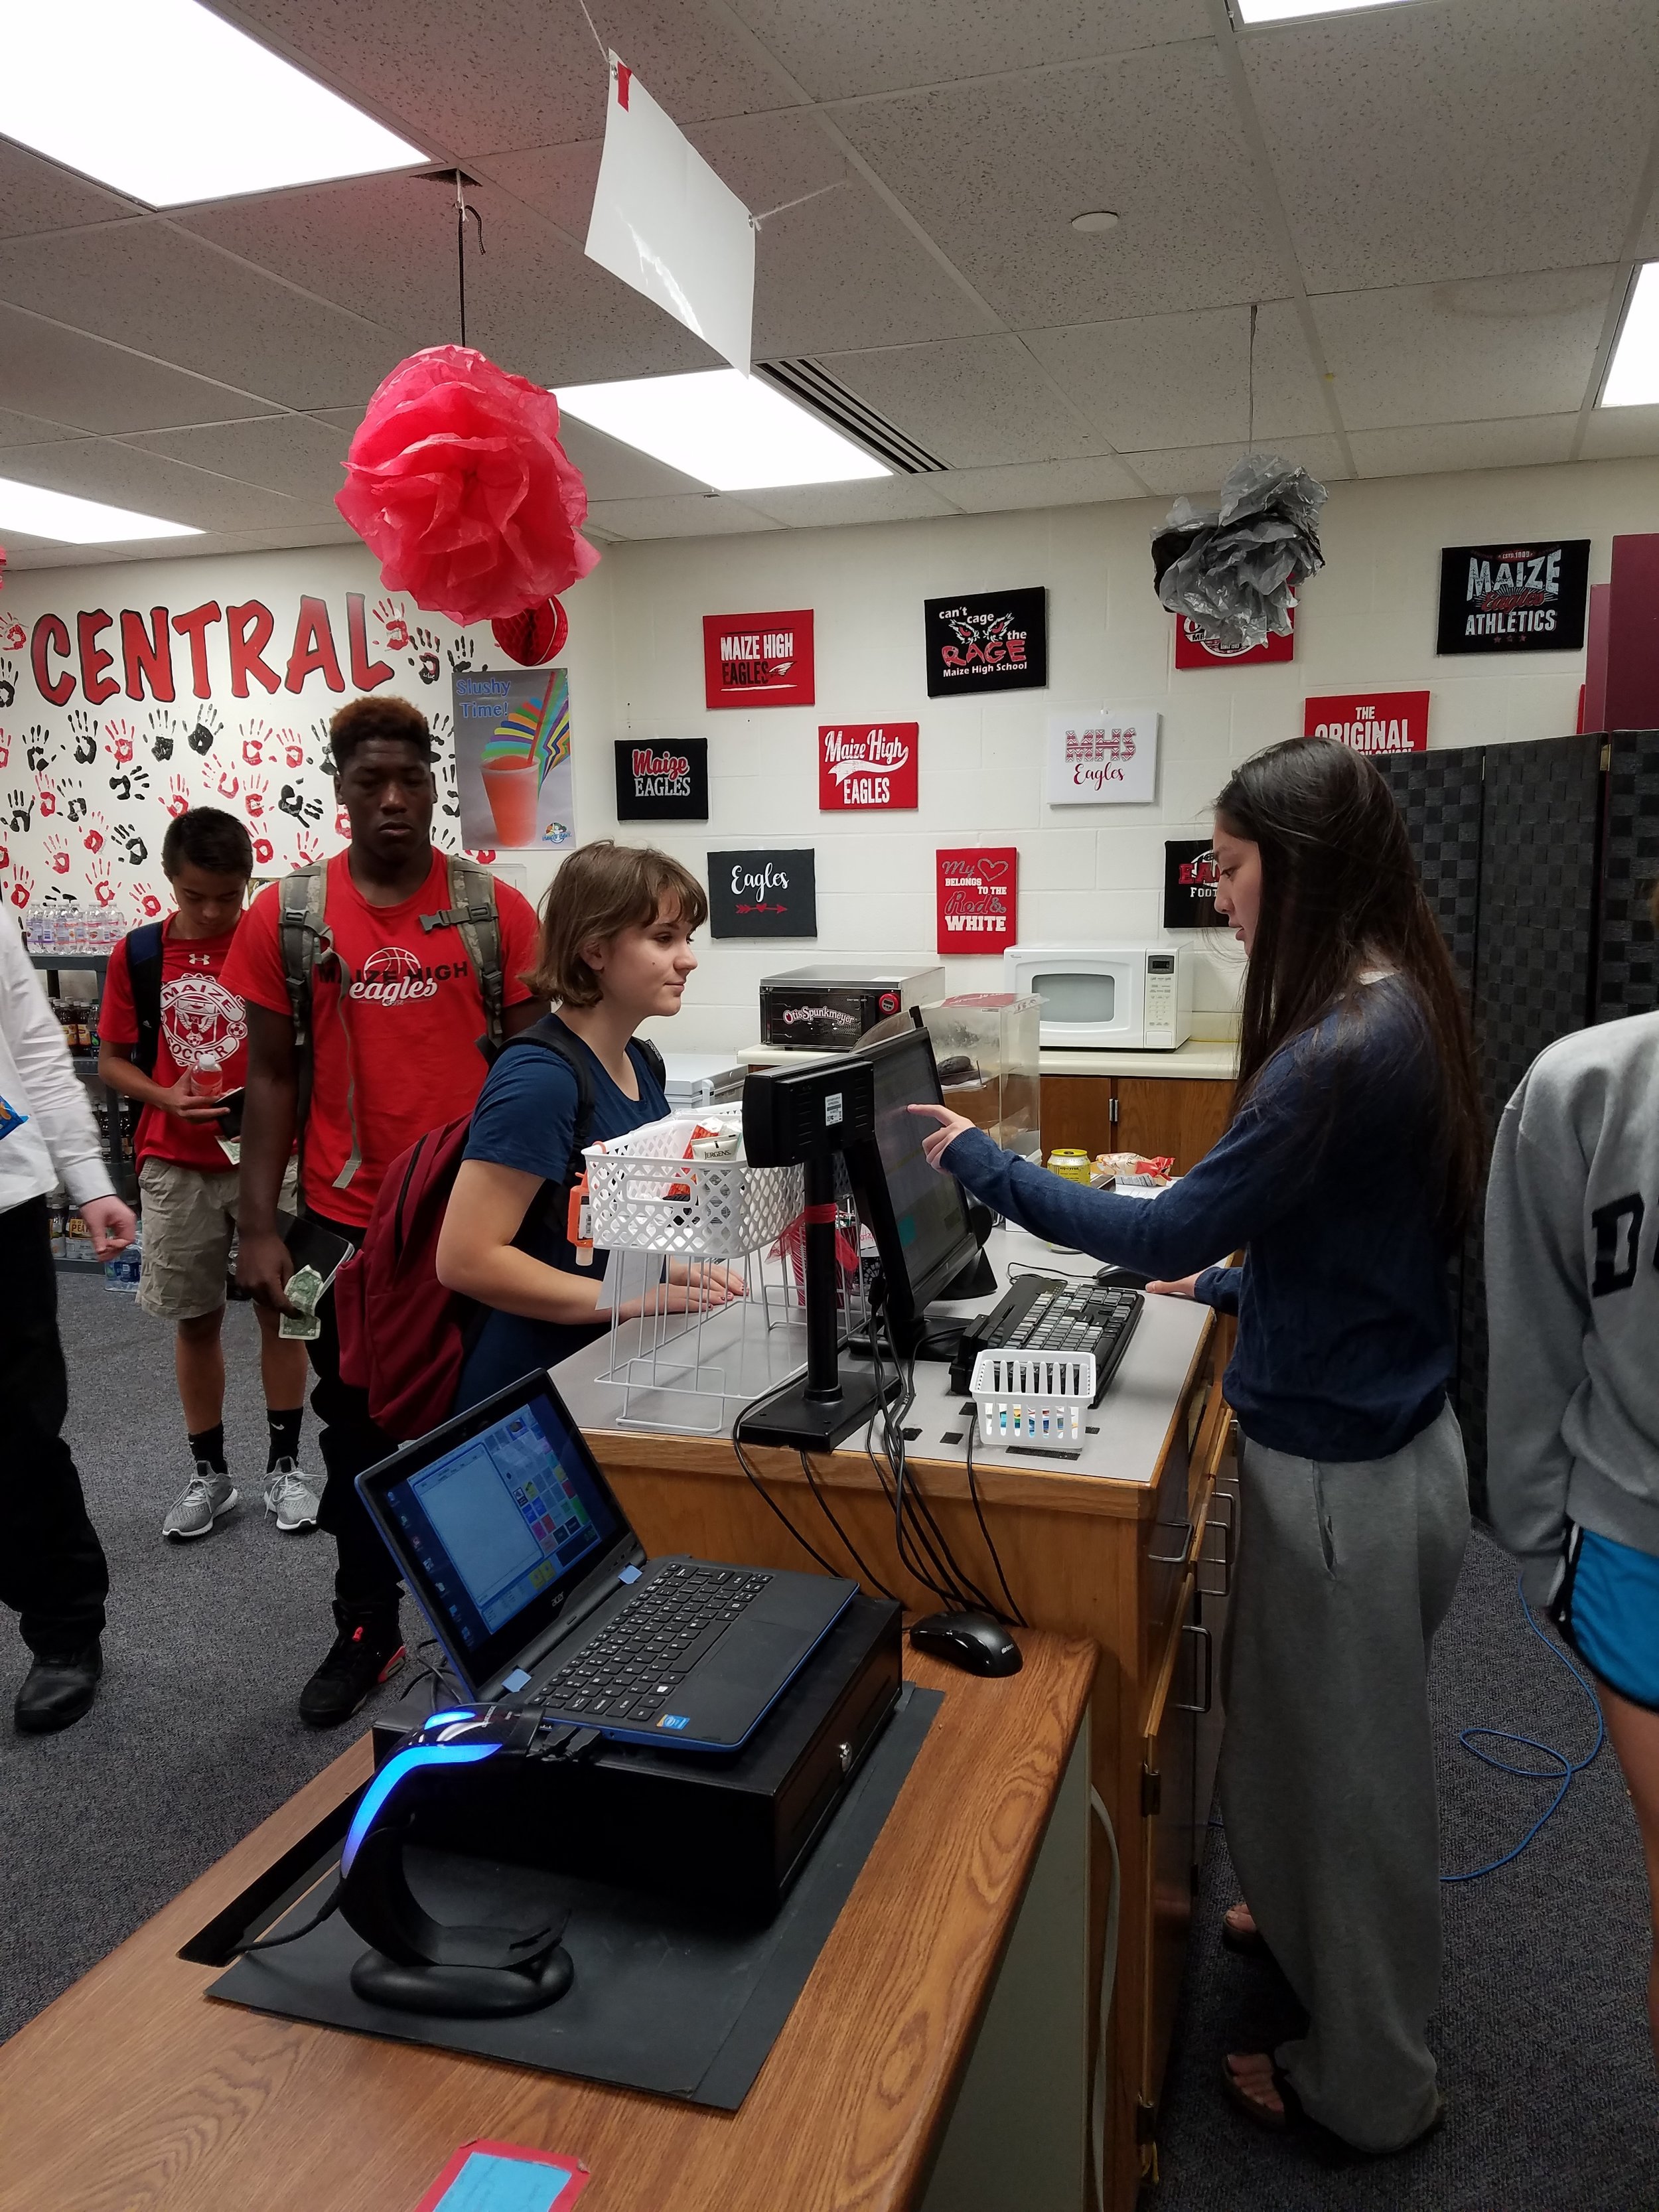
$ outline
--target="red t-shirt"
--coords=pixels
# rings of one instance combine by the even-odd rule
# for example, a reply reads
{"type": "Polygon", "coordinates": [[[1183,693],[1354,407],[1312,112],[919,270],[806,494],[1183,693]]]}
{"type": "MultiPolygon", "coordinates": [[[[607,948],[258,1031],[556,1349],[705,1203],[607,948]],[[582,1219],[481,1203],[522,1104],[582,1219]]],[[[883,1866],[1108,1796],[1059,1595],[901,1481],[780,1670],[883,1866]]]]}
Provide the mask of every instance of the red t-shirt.
{"type": "MultiPolygon", "coordinates": [[[[223,984],[221,975],[237,937],[237,929],[210,939],[186,939],[175,934],[176,914],[164,923],[160,1024],[154,1080],[168,1088],[187,1070],[202,1076],[216,1065],[222,1070],[222,1089],[228,1093],[244,1085],[246,1073],[246,1020],[243,1000],[223,984]]],[[[212,1125],[192,1124],[152,1105],[144,1106],[138,1122],[135,1151],[141,1164],[148,1156],[221,1174],[231,1170],[212,1125]]],[[[117,1045],[137,1045],[139,1030],[127,954],[130,939],[123,939],[112,951],[98,1022],[100,1040],[117,1045]]]]}
{"type": "MultiPolygon", "coordinates": [[[[395,1158],[430,1128],[471,1112],[488,1070],[476,1043],[486,1027],[481,990],[458,927],[422,932],[419,917],[449,906],[447,858],[434,849],[428,877],[417,894],[395,906],[371,905],[352,880],[346,852],[328,862],[325,919],[346,980],[343,1010],[341,979],[320,963],[313,975],[313,1071],[309,1115],[301,1144],[302,1195],[314,1211],[348,1225],[366,1224],[384,1173],[395,1158]],[[352,1105],[363,1160],[346,1188],[334,1187],[350,1155],[352,1138],[347,1094],[355,1083],[352,1105]]],[[[243,919],[226,972],[227,983],[253,1004],[286,1016],[290,1010],[280,945],[280,885],[261,891],[243,919]]],[[[538,931],[534,912],[520,892],[497,883],[505,1003],[511,1006],[532,996],[523,977],[537,963],[538,931]]]]}

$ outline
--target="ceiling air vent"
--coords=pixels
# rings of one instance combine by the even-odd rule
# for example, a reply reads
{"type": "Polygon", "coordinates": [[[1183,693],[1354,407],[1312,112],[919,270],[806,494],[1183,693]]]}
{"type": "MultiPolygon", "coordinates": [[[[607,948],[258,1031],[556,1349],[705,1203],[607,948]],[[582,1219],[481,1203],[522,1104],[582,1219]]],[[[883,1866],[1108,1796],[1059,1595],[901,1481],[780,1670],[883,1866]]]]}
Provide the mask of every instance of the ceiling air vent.
{"type": "Polygon", "coordinates": [[[755,362],[754,372],[862,446],[896,471],[904,473],[942,472],[947,466],[840,384],[817,362],[805,358],[755,362]]]}

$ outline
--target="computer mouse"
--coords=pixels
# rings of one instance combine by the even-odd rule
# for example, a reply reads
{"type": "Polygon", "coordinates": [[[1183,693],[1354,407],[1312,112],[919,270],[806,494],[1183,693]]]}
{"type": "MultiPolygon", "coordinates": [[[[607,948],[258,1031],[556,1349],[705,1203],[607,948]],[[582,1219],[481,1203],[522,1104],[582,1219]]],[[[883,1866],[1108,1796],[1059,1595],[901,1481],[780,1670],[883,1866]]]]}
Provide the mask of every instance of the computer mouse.
{"type": "Polygon", "coordinates": [[[969,1673],[988,1676],[1009,1676],[1022,1669],[1023,1657],[1018,1647],[1006,1630],[984,1613],[972,1611],[934,1613],[915,1622],[909,1632],[913,1648],[969,1673]]]}
{"type": "Polygon", "coordinates": [[[1097,1270],[1094,1279],[1096,1284],[1107,1287],[1125,1288],[1144,1290],[1152,1279],[1143,1273],[1127,1267],[1108,1263],[1097,1270]]]}

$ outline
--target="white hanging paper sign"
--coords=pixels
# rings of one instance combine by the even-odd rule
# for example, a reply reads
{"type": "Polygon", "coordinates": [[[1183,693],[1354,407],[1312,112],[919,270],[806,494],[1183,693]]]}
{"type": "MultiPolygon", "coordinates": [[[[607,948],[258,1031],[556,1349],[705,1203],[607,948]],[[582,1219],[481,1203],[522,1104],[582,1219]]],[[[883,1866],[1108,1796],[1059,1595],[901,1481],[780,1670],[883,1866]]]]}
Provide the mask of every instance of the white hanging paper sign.
{"type": "Polygon", "coordinates": [[[755,240],[750,213],[613,52],[604,149],[586,245],[586,254],[679,320],[745,375],[750,368],[755,240]]]}
{"type": "Polygon", "coordinates": [[[1049,806],[1114,804],[1147,804],[1155,800],[1161,713],[1149,708],[1067,709],[1049,714],[1046,796],[1049,806]]]}

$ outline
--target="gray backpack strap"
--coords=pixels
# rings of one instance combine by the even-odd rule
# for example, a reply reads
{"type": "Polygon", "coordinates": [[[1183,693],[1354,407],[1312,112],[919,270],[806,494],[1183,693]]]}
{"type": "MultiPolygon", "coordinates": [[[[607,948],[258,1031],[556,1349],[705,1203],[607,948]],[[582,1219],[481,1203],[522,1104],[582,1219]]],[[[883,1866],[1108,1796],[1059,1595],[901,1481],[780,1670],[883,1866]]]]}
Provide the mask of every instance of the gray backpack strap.
{"type": "Polygon", "coordinates": [[[504,985],[501,927],[496,901],[496,883],[487,870],[464,854],[447,854],[449,907],[435,914],[419,916],[423,933],[450,927],[458,928],[478,982],[486,1019],[488,1041],[492,1053],[504,1042],[504,985]]]}
{"type": "MultiPolygon", "coordinates": [[[[297,1117],[301,1131],[301,1167],[311,1091],[314,1044],[313,1030],[313,979],[319,960],[338,960],[326,919],[328,862],[320,860],[293,873],[282,882],[279,921],[280,944],[294,1025],[298,1070],[297,1117]]],[[[352,1144],[348,1162],[332,1182],[335,1189],[348,1188],[362,1164],[361,1143],[356,1113],[356,1058],[345,1008],[345,976],[341,975],[336,1006],[344,1041],[348,1080],[346,1105],[352,1144]]]]}

